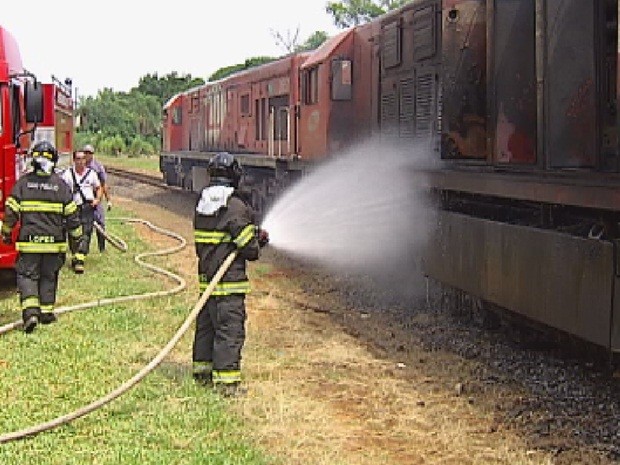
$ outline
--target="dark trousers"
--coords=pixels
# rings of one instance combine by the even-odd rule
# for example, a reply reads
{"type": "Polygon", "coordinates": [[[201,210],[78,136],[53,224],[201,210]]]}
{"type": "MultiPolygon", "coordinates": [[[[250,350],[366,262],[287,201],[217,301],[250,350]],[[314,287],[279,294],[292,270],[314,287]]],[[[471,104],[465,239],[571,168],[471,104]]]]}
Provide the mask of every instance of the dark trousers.
{"type": "Polygon", "coordinates": [[[193,362],[212,362],[214,370],[240,370],[241,352],[245,339],[245,326],[246,314],[244,300],[245,302],[245,294],[234,295],[209,298],[199,313],[196,322],[196,328],[193,349],[193,362]]]}
{"type": "MultiPolygon", "coordinates": [[[[94,212],[94,220],[105,230],[105,211],[103,207],[103,204],[99,203],[96,208],[94,212]]],[[[97,243],[99,251],[105,251],[105,238],[103,234],[97,229],[95,230],[97,239],[97,243]]]]}
{"type": "Polygon", "coordinates": [[[59,271],[64,261],[64,253],[20,253],[16,263],[16,280],[22,306],[24,320],[35,314],[40,313],[40,306],[50,307],[55,304],[59,271]]]}
{"type": "Polygon", "coordinates": [[[83,204],[78,206],[83,233],[83,236],[79,239],[69,238],[70,249],[73,254],[80,253],[87,255],[89,252],[90,245],[93,228],[95,209],[89,204],[83,204]]]}

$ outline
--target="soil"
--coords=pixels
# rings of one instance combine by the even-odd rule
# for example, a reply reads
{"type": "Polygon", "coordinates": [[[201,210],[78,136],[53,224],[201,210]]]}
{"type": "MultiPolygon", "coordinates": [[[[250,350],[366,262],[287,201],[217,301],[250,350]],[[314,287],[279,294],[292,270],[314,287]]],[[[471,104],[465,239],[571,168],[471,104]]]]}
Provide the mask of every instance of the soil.
{"type": "MultiPolygon", "coordinates": [[[[253,291],[247,299],[248,321],[242,373],[249,393],[229,404],[247,424],[247,435],[269,454],[285,464],[518,464],[620,464],[620,378],[598,366],[596,359],[574,357],[551,344],[532,344],[524,331],[500,325],[491,330],[472,312],[451,313],[447,308],[453,303],[444,293],[436,294],[432,286],[414,298],[385,291],[378,276],[345,275],[295,260],[267,246],[260,261],[251,263],[250,270],[253,291]]],[[[195,195],[146,186],[138,188],[113,176],[114,203],[161,227],[172,230],[192,241],[191,218],[195,195]]],[[[189,278],[195,271],[195,258],[191,245],[172,261],[189,278]]]]}

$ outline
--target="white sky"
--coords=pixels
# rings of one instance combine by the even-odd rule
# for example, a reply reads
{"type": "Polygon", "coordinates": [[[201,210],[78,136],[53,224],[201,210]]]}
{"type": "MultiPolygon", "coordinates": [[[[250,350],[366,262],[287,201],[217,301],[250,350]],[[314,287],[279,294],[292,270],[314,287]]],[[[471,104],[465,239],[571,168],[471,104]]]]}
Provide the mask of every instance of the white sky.
{"type": "Polygon", "coordinates": [[[19,45],[24,67],[35,74],[42,82],[49,82],[52,74],[61,80],[71,76],[80,96],[93,95],[105,87],[110,87],[116,91],[127,91],[137,85],[140,77],[157,72],[160,77],[173,71],[206,79],[219,68],[239,63],[253,56],[279,56],[285,53],[283,48],[277,46],[271,31],[277,31],[285,37],[299,29],[298,43],[302,43],[317,30],[325,31],[331,36],[338,32],[325,8],[328,0],[88,0],[31,0],[26,2],[8,2],[3,6],[0,24],[14,36],[19,45]]]}

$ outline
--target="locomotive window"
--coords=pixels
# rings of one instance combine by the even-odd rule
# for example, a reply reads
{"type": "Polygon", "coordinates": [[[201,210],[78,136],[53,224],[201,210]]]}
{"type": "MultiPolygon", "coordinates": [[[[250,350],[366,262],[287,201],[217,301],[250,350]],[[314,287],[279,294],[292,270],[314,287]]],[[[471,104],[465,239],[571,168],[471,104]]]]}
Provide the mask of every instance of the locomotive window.
{"type": "Polygon", "coordinates": [[[198,112],[199,110],[199,97],[197,96],[192,96],[191,99],[191,103],[189,112],[191,113],[198,112]]]}
{"type": "Polygon", "coordinates": [[[352,65],[351,60],[341,59],[332,61],[332,87],[331,92],[332,100],[351,100],[352,96],[352,65]]]}
{"type": "Polygon", "coordinates": [[[437,32],[437,26],[435,6],[431,5],[420,9],[415,12],[413,20],[413,41],[414,47],[413,54],[415,61],[419,61],[434,57],[437,51],[437,42],[436,38],[437,32]]]}
{"type": "Polygon", "coordinates": [[[265,98],[261,99],[255,99],[255,139],[258,141],[263,141],[267,139],[268,117],[268,111],[267,102],[265,98]]]}
{"type": "Polygon", "coordinates": [[[172,119],[172,124],[176,125],[180,125],[182,122],[182,111],[181,107],[175,107],[173,108],[172,119]]]}
{"type": "Polygon", "coordinates": [[[304,77],[304,104],[313,104],[318,103],[318,66],[306,70],[304,77]]]}
{"type": "Polygon", "coordinates": [[[250,98],[249,94],[246,94],[241,96],[240,101],[240,111],[241,115],[249,115],[250,113],[250,98]]]}
{"type": "Polygon", "coordinates": [[[383,35],[382,60],[383,68],[391,68],[400,65],[401,61],[402,48],[401,41],[402,40],[400,22],[393,22],[383,26],[383,35]]]}

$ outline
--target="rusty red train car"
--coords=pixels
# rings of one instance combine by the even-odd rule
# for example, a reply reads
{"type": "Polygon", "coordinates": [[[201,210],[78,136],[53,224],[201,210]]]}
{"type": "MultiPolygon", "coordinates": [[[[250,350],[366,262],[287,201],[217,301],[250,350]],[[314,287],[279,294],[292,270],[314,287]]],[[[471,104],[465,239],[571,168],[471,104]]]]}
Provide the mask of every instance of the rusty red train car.
{"type": "Polygon", "coordinates": [[[404,144],[428,144],[442,167],[429,171],[429,191],[440,205],[439,220],[425,259],[425,272],[438,281],[487,302],[605,348],[612,353],[620,352],[620,158],[618,143],[618,0],[415,0],[371,22],[342,32],[314,51],[296,54],[175,96],[165,108],[164,141],[160,167],[168,183],[199,190],[210,153],[223,150],[238,154],[250,176],[254,206],[261,210],[280,189],[318,161],[360,139],[376,134],[397,138],[404,144]]]}

